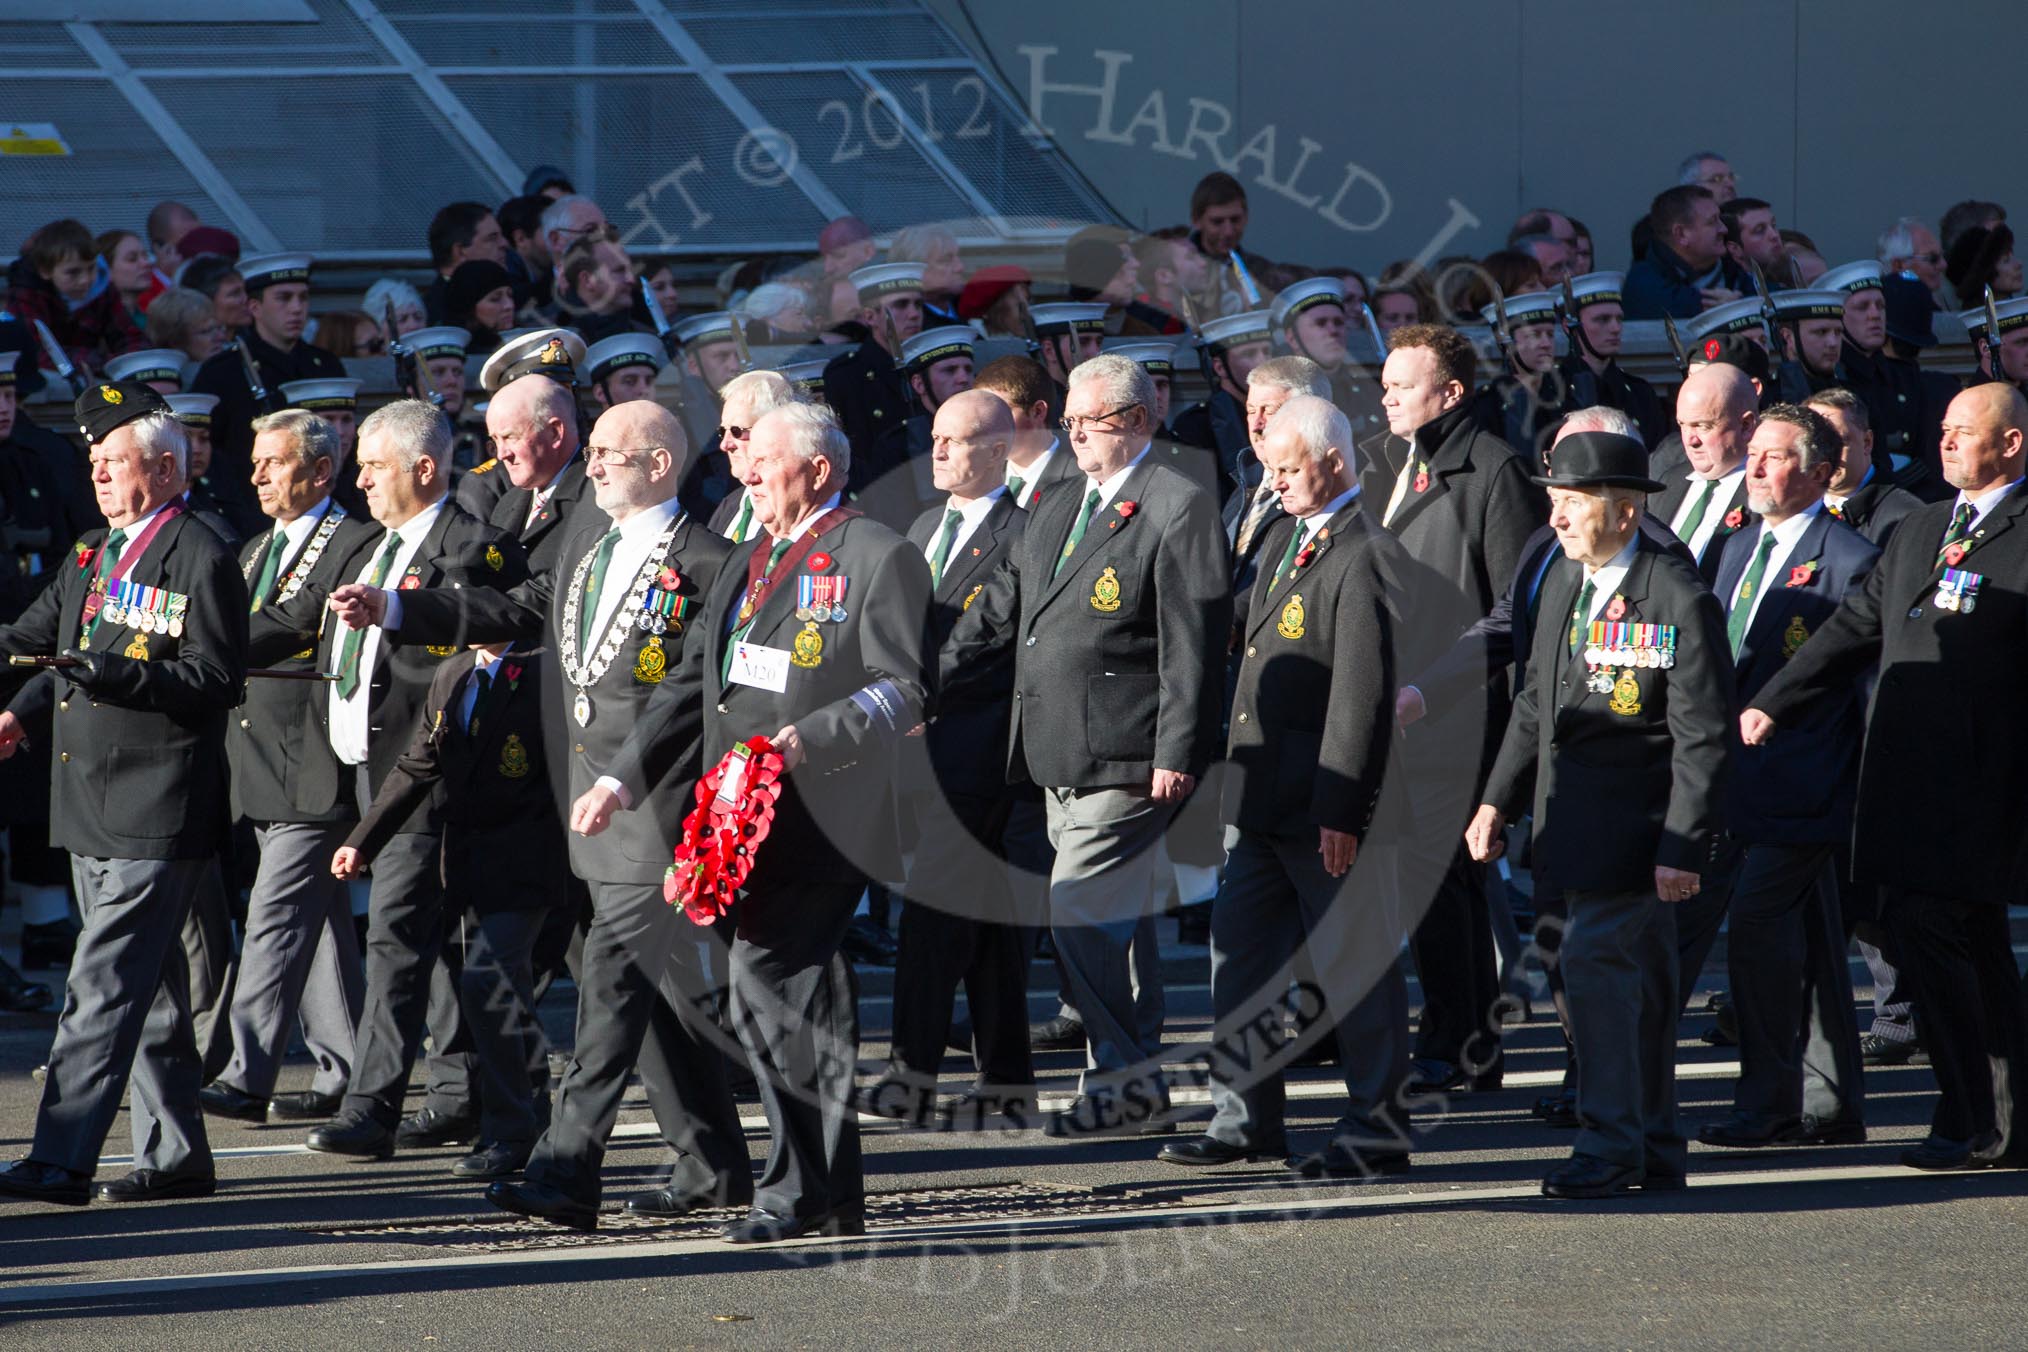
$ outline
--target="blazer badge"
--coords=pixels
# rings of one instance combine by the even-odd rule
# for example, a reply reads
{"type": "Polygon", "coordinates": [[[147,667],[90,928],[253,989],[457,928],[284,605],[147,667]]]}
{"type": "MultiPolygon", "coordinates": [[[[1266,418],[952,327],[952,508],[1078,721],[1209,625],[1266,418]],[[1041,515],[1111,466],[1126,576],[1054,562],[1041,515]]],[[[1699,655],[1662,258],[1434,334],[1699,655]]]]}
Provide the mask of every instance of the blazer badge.
{"type": "Polygon", "coordinates": [[[1783,653],[1784,659],[1792,658],[1808,639],[1810,633],[1800,616],[1793,616],[1783,634],[1783,653]]]}
{"type": "Polygon", "coordinates": [[[127,648],[123,651],[123,655],[130,659],[144,661],[149,660],[150,655],[148,647],[148,633],[136,633],[127,648]]]}
{"type": "Polygon", "coordinates": [[[528,752],[517,734],[510,733],[502,748],[499,771],[503,777],[513,779],[523,778],[528,774],[530,767],[528,752]]]}
{"type": "Polygon", "coordinates": [[[1306,611],[1300,594],[1292,594],[1283,607],[1277,626],[1277,632],[1283,638],[1293,640],[1303,638],[1305,631],[1306,611]]]}
{"type": "Polygon", "coordinates": [[[1094,610],[1104,613],[1115,613],[1121,605],[1121,591],[1115,568],[1107,566],[1096,581],[1089,603],[1094,610]]]}
{"type": "Polygon", "coordinates": [[[1642,708],[1640,687],[1633,668],[1624,670],[1612,688],[1608,708],[1613,714],[1630,717],[1640,715],[1642,708]]]}
{"type": "Polygon", "coordinates": [[[822,660],[823,640],[821,633],[814,622],[806,622],[804,629],[794,637],[791,649],[791,663],[802,668],[816,668],[822,660]]]}
{"type": "Polygon", "coordinates": [[[659,635],[652,635],[642,647],[637,655],[633,676],[638,683],[649,684],[659,684],[664,678],[666,671],[666,655],[659,635]]]}

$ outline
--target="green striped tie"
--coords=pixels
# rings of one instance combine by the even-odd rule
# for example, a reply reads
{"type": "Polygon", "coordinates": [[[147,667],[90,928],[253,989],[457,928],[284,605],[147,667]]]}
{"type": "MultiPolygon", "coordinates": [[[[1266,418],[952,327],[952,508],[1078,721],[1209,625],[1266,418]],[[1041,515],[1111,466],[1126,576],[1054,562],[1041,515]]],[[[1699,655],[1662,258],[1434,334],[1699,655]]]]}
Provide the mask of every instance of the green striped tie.
{"type": "Polygon", "coordinates": [[[594,557],[585,587],[585,595],[581,599],[578,640],[580,656],[584,655],[592,635],[598,599],[601,593],[607,570],[621,536],[620,530],[615,528],[605,534],[594,557]]]}
{"type": "Polygon", "coordinates": [[[1733,656],[1738,657],[1754,609],[1753,602],[1759,591],[1776,539],[1772,530],[1764,530],[1759,546],[1739,589],[1727,621],[1728,638],[1733,656]]]}
{"type": "MultiPolygon", "coordinates": [[[[359,687],[359,666],[365,631],[361,629],[348,629],[341,643],[338,666],[338,693],[341,699],[349,699],[359,687]]],[[[383,584],[401,547],[402,541],[397,533],[391,532],[382,550],[376,558],[365,585],[378,588],[383,584]]]]}
{"type": "Polygon", "coordinates": [[[1098,507],[1101,497],[1099,490],[1093,487],[1089,492],[1067,538],[1052,577],[1059,575],[1088,529],[1089,524],[1098,507]]]}

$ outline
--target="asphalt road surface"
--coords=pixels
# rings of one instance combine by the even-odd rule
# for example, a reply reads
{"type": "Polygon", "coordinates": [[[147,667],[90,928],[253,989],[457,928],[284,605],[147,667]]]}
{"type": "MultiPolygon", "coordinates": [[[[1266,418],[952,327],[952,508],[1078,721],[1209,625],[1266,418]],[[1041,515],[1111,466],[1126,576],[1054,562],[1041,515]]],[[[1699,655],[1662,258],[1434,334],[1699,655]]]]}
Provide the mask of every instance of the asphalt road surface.
{"type": "MultiPolygon", "coordinates": [[[[1271,1163],[1197,1174],[1156,1163],[1151,1140],[1064,1143],[1034,1132],[948,1133],[867,1121],[869,1234],[754,1250],[719,1243],[712,1215],[655,1225],[614,1214],[618,1201],[660,1161],[650,1116],[636,1086],[607,1164],[607,1215],[598,1234],[584,1237],[493,1212],[475,1185],[448,1177],[455,1147],[360,1164],[305,1152],[302,1128],[213,1122],[221,1190],[212,1200],[82,1210],[0,1203],[0,1316],[5,1348],[824,1348],[1526,1348],[1997,1348],[2022,1346],[2028,1315],[2019,1237],[2028,1218],[2028,1170],[1936,1177],[1900,1168],[1896,1155],[1923,1134],[1934,1085],[1923,1066],[1870,1074],[1866,1145],[1759,1152],[1692,1151],[1688,1192],[1580,1205],[1543,1200],[1536,1184],[1571,1136],[1531,1120],[1526,1108],[1559,1079],[1562,1057],[1543,1001],[1513,1034],[1505,1089],[1453,1098],[1446,1113],[1423,1115],[1413,1170],[1384,1182],[1307,1185],[1271,1163]]],[[[0,1156],[24,1154],[39,1090],[29,1075],[48,1046],[54,1015],[0,1016],[0,1156]]],[[[1689,1131],[1728,1106],[1734,1053],[1700,1040],[1712,1019],[1699,1011],[1683,1023],[1679,1091],[1689,1131]]],[[[1203,949],[1169,951],[1171,1043],[1202,1036],[1208,1007],[1203,949]]],[[[1316,1144],[1336,1112],[1327,1069],[1295,1075],[1290,1124],[1298,1149],[1316,1144]]],[[[865,973],[863,1067],[870,1076],[885,1059],[886,973],[865,973]]],[[[1042,1055],[1045,1096],[1069,1093],[1080,1057],[1042,1055]]],[[[567,1037],[573,993],[559,988],[544,1003],[545,1023],[567,1037]]],[[[125,1118],[116,1125],[100,1177],[125,1171],[125,1118]]],[[[743,1102],[757,1161],[766,1139],[757,1104],[743,1102]]],[[[1036,1017],[1051,1014],[1048,968],[1037,967],[1036,1017]]],[[[944,1070],[953,1091],[964,1084],[969,1060],[953,1055],[944,1070]]],[[[306,1087],[309,1066],[295,1058],[281,1088],[306,1087]]],[[[1702,984],[1722,985],[1722,947],[1702,984]]],[[[1202,1120],[1203,1094],[1178,1097],[1202,1120]]]]}

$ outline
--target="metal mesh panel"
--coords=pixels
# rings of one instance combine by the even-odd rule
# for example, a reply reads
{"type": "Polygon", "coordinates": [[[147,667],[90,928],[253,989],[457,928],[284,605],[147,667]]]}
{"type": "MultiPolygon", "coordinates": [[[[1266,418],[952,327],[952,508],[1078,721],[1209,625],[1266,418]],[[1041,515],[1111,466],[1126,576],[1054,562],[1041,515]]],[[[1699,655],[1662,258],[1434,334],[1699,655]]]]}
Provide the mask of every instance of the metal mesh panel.
{"type": "Polygon", "coordinates": [[[204,220],[226,224],[220,211],[143,121],[106,81],[95,80],[20,80],[12,82],[5,99],[9,113],[21,120],[54,122],[73,152],[67,157],[9,157],[0,176],[0,256],[10,255],[30,232],[52,219],[74,215],[95,232],[116,228],[142,229],[148,209],[165,197],[186,203],[204,220]]]}
{"type": "Polygon", "coordinates": [[[924,13],[885,13],[874,23],[865,22],[867,16],[831,7],[831,12],[806,15],[685,19],[683,26],[712,59],[720,64],[921,59],[966,56],[940,24],[924,13]]]}
{"type": "Polygon", "coordinates": [[[554,69],[586,64],[674,66],[682,63],[646,20],[552,10],[540,22],[495,12],[472,14],[462,12],[398,19],[395,26],[425,62],[438,67],[515,66],[554,69]]]}
{"type": "Polygon", "coordinates": [[[936,114],[937,146],[982,196],[996,205],[1009,223],[1022,228],[1051,229],[1113,219],[1112,213],[1084,189],[1052,143],[1022,134],[1026,119],[1003,102],[991,84],[971,71],[924,68],[878,70],[872,76],[920,121],[924,97],[936,114]]]}
{"type": "Polygon", "coordinates": [[[498,200],[502,190],[460,141],[448,136],[437,113],[406,76],[352,75],[274,79],[154,80],[151,89],[286,246],[314,250],[402,250],[423,248],[430,216],[440,205],[457,199],[498,200]]]}
{"type": "Polygon", "coordinates": [[[574,77],[448,77],[447,84],[493,137],[521,164],[552,163],[567,169],[579,190],[599,200],[632,252],[736,247],[745,242],[813,241],[824,218],[794,185],[765,186],[772,174],[762,171],[760,186],[741,175],[735,162],[746,131],[699,78],[681,75],[574,77]]]}
{"type": "Polygon", "coordinates": [[[320,22],[169,24],[106,23],[96,27],[126,62],[138,69],[161,67],[325,66],[336,65],[387,66],[390,62],[384,49],[340,0],[305,0],[319,15],[320,22]]]}
{"type": "Polygon", "coordinates": [[[791,138],[800,161],[877,232],[884,233],[909,223],[974,218],[978,212],[925,161],[919,149],[901,133],[889,110],[879,101],[869,103],[864,89],[844,74],[803,73],[793,74],[735,76],[734,83],[771,125],[791,138]]]}
{"type": "Polygon", "coordinates": [[[0,35],[0,67],[30,70],[61,68],[88,68],[96,65],[59,24],[19,24],[5,26],[4,35],[0,35]]]}

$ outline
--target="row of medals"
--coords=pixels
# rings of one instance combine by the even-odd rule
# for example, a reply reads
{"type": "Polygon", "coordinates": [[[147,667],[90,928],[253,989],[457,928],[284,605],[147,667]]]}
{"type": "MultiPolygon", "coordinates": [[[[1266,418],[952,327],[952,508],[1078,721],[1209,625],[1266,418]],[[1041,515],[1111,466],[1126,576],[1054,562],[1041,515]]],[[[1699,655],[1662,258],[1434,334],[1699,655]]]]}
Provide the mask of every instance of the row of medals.
{"type": "MultiPolygon", "coordinates": [[[[670,625],[669,619],[661,613],[644,609],[636,618],[635,624],[642,632],[658,638],[668,630],[670,625]]],[[[576,692],[572,708],[573,716],[580,726],[588,726],[592,716],[592,706],[587,690],[580,689],[576,692]]]]}
{"type": "Polygon", "coordinates": [[[1674,651],[1652,648],[1621,649],[1592,646],[1585,649],[1584,658],[1590,673],[1587,679],[1587,688],[1596,693],[1611,693],[1615,683],[1613,666],[1623,666],[1629,668],[1664,668],[1673,666],[1674,651]]]}
{"type": "Polygon", "coordinates": [[[794,613],[797,620],[805,623],[816,621],[844,622],[848,616],[846,608],[841,604],[828,606],[798,607],[794,613]]]}
{"type": "Polygon", "coordinates": [[[124,606],[117,603],[107,603],[103,609],[103,618],[112,625],[129,627],[140,631],[179,637],[184,633],[184,622],[181,617],[158,611],[148,611],[124,606]]]}

